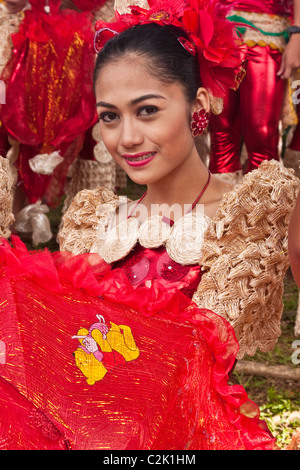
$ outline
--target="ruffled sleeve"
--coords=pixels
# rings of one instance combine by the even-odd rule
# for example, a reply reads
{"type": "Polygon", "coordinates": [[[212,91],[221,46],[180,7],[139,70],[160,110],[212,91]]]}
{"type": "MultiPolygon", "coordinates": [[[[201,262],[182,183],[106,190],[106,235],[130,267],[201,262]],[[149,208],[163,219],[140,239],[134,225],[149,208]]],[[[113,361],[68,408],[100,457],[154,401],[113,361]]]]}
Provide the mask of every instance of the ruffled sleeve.
{"type": "Polygon", "coordinates": [[[206,271],[193,298],[199,307],[211,309],[229,321],[234,328],[240,345],[239,359],[245,354],[253,355],[258,348],[265,353],[273,348],[280,333],[280,321],[283,308],[282,298],[284,277],[289,264],[287,248],[287,233],[289,220],[299,189],[300,183],[293,171],[285,168],[278,161],[263,162],[258,169],[246,175],[241,183],[224,196],[218,211],[205,235],[200,263],[206,271]]]}
{"type": "Polygon", "coordinates": [[[66,251],[75,254],[88,253],[97,237],[97,232],[104,226],[110,211],[115,209],[118,205],[119,201],[118,197],[110,190],[103,188],[96,188],[98,189],[80,191],[73,200],[63,218],[63,224],[58,236],[60,248],[61,251],[66,251]]]}

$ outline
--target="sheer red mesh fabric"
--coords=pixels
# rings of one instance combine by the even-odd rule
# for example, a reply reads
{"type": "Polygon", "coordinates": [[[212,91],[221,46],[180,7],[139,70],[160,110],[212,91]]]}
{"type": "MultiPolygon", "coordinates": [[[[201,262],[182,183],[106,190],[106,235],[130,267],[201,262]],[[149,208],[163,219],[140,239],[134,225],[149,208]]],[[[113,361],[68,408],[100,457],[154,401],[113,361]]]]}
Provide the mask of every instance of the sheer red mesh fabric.
{"type": "Polygon", "coordinates": [[[152,291],[148,287],[148,298],[142,301],[146,294],[146,287],[132,287],[122,270],[112,270],[95,255],[82,255],[75,257],[61,253],[52,255],[47,252],[30,254],[16,238],[16,246],[12,249],[5,240],[0,250],[1,270],[1,292],[0,339],[6,344],[6,364],[1,365],[0,403],[7,403],[6,407],[0,406],[0,437],[8,448],[35,449],[40,435],[42,448],[53,446],[80,449],[273,449],[274,439],[261,427],[258,408],[250,401],[242,386],[228,386],[228,374],[233,365],[238,346],[231,327],[221,318],[209,311],[199,309],[182,293],[169,295],[167,289],[157,283],[152,291]],[[27,427],[23,440],[16,443],[19,426],[27,427]],[[240,412],[240,406],[248,409],[247,417],[240,412]],[[23,418],[13,420],[22,410],[23,418]],[[165,304],[158,299],[163,293],[165,297],[165,304]]]}

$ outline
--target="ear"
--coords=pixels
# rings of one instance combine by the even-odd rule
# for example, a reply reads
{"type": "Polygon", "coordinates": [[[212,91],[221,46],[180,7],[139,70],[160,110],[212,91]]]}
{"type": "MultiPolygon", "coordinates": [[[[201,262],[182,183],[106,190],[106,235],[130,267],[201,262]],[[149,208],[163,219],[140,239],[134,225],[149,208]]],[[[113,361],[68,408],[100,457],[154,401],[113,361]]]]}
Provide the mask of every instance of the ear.
{"type": "Polygon", "coordinates": [[[210,110],[210,103],[208,91],[205,88],[201,87],[197,90],[197,92],[196,97],[192,111],[192,112],[199,111],[204,108],[208,113],[210,110]]]}

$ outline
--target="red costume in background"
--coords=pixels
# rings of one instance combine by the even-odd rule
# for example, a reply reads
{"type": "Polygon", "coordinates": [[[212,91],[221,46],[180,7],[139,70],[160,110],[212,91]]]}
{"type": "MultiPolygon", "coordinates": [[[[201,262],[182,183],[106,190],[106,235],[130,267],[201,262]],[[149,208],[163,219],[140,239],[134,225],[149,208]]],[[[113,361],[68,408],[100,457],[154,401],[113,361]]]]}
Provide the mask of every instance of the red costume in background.
{"type": "Polygon", "coordinates": [[[88,12],[80,13],[70,10],[59,10],[60,0],[50,0],[50,14],[45,13],[43,1],[34,0],[30,3],[33,9],[24,11],[25,16],[18,33],[12,36],[14,48],[13,55],[3,72],[2,77],[6,85],[6,104],[1,111],[2,122],[6,132],[21,144],[19,157],[16,163],[19,173],[20,184],[30,203],[42,200],[50,205],[57,205],[62,194],[68,169],[77,156],[82,146],[85,131],[95,122],[95,100],[93,92],[93,70],[95,55],[92,47],[93,31],[92,15],[88,12]],[[29,160],[39,154],[50,155],[54,151],[59,151],[63,161],[54,171],[52,175],[36,173],[29,167],[29,160]]]}
{"type": "MultiPolygon", "coordinates": [[[[214,173],[232,173],[241,170],[240,156],[242,142],[244,142],[248,153],[248,165],[246,171],[250,171],[258,167],[263,160],[278,159],[279,125],[284,100],[285,84],[281,78],[276,76],[280,66],[283,48],[275,41],[275,37],[260,34],[255,40],[249,39],[244,34],[244,39],[248,47],[248,60],[246,64],[246,74],[237,92],[230,90],[227,94],[224,101],[224,109],[220,115],[211,117],[212,144],[210,159],[210,170],[214,173]]],[[[264,19],[269,20],[269,27],[265,29],[269,32],[277,32],[278,23],[280,32],[285,29],[292,12],[290,0],[275,0],[253,1],[243,0],[234,3],[235,13],[238,17],[237,21],[244,17],[248,21],[253,23],[262,30],[264,19]],[[275,27],[272,31],[273,22],[275,27]]],[[[248,35],[255,33],[255,29],[247,28],[248,35]]]]}

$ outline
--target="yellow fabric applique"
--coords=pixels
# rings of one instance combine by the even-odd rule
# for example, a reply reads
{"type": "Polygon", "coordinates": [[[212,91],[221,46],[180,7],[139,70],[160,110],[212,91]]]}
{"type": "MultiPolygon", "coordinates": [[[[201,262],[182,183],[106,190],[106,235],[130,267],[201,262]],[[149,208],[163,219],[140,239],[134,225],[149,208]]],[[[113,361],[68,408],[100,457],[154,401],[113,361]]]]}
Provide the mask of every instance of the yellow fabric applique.
{"type": "Polygon", "coordinates": [[[80,328],[77,333],[78,334],[71,337],[79,340],[80,344],[74,354],[77,367],[78,367],[87,379],[86,380],[89,385],[93,385],[98,381],[103,379],[109,369],[105,364],[104,354],[118,352],[117,356],[112,359],[109,363],[115,365],[125,360],[127,362],[134,360],[139,356],[139,351],[132,334],[131,328],[125,325],[116,325],[110,321],[110,328],[105,324],[105,320],[101,315],[97,315],[99,322],[93,324],[88,330],[85,328],[80,328]]]}

